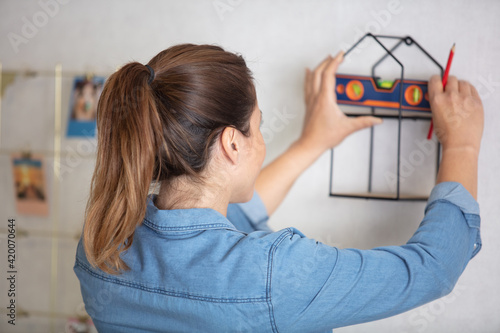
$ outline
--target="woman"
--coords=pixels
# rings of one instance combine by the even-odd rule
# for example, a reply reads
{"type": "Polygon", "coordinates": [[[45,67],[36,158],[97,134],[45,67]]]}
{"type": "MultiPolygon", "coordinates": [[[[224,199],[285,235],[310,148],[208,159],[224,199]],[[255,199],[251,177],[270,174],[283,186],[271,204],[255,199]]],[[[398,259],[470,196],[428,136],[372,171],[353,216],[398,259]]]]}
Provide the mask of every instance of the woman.
{"type": "Polygon", "coordinates": [[[430,78],[429,91],[436,132],[443,146],[443,155],[436,186],[431,193],[421,225],[406,245],[383,247],[371,250],[336,249],[307,238],[294,227],[272,232],[265,222],[276,209],[297,177],[325,151],[337,145],[349,134],[381,122],[373,117],[348,118],[337,107],[334,91],[336,70],[342,59],[342,53],[325,59],[313,72],[307,70],[305,88],[307,110],[301,136],[286,152],[260,172],[266,149],[259,128],[261,118],[251,74],[243,59],[216,46],[200,45],[177,45],[161,52],[146,65],[131,62],[112,75],[106,84],[98,105],[98,153],[82,238],[78,246],[75,267],[86,308],[100,332],[317,332],[395,315],[450,293],[468,261],[480,250],[479,211],[476,199],[477,187],[477,161],[483,126],[482,106],[476,90],[468,83],[450,76],[445,93],[438,76],[430,78]],[[160,193],[148,195],[152,181],[160,193]]]}

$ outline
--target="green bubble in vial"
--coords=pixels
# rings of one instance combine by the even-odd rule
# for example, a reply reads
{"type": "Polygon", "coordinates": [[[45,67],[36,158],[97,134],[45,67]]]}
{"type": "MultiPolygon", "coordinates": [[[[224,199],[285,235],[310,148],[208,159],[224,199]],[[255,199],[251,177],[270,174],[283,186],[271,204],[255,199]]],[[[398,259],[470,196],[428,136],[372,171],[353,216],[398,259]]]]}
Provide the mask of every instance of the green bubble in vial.
{"type": "Polygon", "coordinates": [[[379,87],[387,89],[391,89],[393,87],[394,83],[393,81],[384,80],[380,80],[378,81],[379,87]]]}
{"type": "Polygon", "coordinates": [[[420,97],[420,92],[418,88],[414,88],[413,97],[414,102],[417,103],[419,101],[420,97]]]}
{"type": "Polygon", "coordinates": [[[352,85],[355,95],[358,96],[361,94],[361,87],[357,84],[353,84],[353,87],[352,85]]]}

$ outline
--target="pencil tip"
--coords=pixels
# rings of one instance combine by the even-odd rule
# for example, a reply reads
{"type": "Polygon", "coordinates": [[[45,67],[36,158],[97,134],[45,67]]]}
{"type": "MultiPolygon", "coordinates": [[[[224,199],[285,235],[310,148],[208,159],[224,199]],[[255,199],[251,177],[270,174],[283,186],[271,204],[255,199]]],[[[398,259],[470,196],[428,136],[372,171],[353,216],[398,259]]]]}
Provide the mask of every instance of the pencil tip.
{"type": "Polygon", "coordinates": [[[455,42],[452,47],[452,50],[454,53],[455,49],[455,42]]]}

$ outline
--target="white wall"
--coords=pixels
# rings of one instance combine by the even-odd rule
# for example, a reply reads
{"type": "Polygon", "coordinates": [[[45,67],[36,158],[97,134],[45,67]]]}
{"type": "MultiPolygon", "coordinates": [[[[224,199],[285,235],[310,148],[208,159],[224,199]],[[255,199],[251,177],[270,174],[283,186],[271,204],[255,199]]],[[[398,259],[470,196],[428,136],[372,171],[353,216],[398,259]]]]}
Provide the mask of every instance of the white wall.
{"type": "MultiPolygon", "coordinates": [[[[339,332],[500,332],[500,272],[499,214],[500,122],[499,103],[500,71],[497,60],[500,54],[500,1],[423,1],[415,2],[391,0],[363,1],[236,0],[144,1],[64,1],[48,15],[41,14],[49,0],[35,1],[1,0],[0,5],[0,59],[5,70],[53,70],[55,63],[61,63],[65,71],[112,72],[116,67],[130,60],[146,62],[159,51],[173,44],[184,42],[218,44],[229,50],[243,54],[255,75],[260,106],[264,113],[264,128],[268,128],[266,164],[277,156],[300,134],[304,110],[302,87],[305,67],[313,67],[327,55],[351,44],[367,31],[396,35],[411,35],[444,65],[452,42],[458,43],[451,73],[474,83],[483,98],[485,110],[485,131],[480,158],[479,199],[482,215],[483,250],[469,265],[459,281],[455,292],[443,299],[401,315],[376,322],[340,329],[339,332]],[[23,37],[23,26],[35,20],[39,25],[36,31],[24,31],[24,42],[15,46],[8,37],[11,32],[23,37]],[[293,115],[278,129],[269,127],[278,112],[293,115]]],[[[275,229],[294,226],[310,237],[334,246],[368,248],[383,245],[397,245],[405,243],[417,227],[423,215],[424,203],[372,201],[328,197],[329,153],[325,154],[300,177],[270,223],[275,229]]],[[[50,100],[35,110],[36,101],[27,101],[16,110],[4,108],[1,127],[2,149],[20,149],[26,146],[51,145],[53,114],[50,100]]],[[[79,231],[92,163],[86,159],[61,184],[61,192],[67,203],[60,204],[61,227],[71,234],[79,231]]],[[[71,295],[60,295],[64,311],[73,312],[80,302],[77,280],[68,270],[72,268],[72,249],[70,241],[61,241],[60,260],[60,279],[71,295]]],[[[18,245],[25,258],[25,290],[28,290],[30,260],[50,254],[50,241],[43,237],[18,245]]],[[[15,214],[12,196],[10,170],[6,154],[2,159],[1,219],[15,214]]],[[[41,221],[25,218],[24,226],[41,230],[51,230],[50,218],[41,221]]],[[[19,78],[6,93],[6,98],[22,98],[23,81],[19,78]]],[[[49,283],[49,263],[41,269],[45,288],[49,283]]],[[[63,149],[75,146],[75,141],[63,141],[63,149]]],[[[49,79],[48,84],[32,82],[34,89],[52,84],[49,79]]],[[[35,309],[48,306],[48,301],[41,301],[35,309]]],[[[40,319],[38,328],[48,324],[40,319]]],[[[24,295],[26,307],[30,298],[24,295]]],[[[50,86],[46,94],[54,94],[50,86]]],[[[0,327],[6,327],[3,317],[0,327]]],[[[63,89],[71,85],[69,80],[63,89]]]]}

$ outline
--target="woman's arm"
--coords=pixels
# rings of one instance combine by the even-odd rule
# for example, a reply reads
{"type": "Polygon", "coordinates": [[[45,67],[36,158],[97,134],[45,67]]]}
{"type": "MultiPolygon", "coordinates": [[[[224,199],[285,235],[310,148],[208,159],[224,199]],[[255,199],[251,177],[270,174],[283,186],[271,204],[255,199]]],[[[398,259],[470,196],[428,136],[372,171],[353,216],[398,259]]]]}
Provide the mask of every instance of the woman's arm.
{"type": "Polygon", "coordinates": [[[453,75],[449,79],[444,92],[440,76],[433,76],[429,83],[429,94],[436,134],[443,146],[443,155],[438,174],[437,183],[452,181],[461,183],[476,200],[477,198],[477,181],[478,159],[484,119],[482,103],[474,86],[465,81],[458,80],[453,75]]]}
{"type": "Polygon", "coordinates": [[[295,181],[322,153],[318,151],[310,150],[298,139],[281,155],[272,162],[262,169],[256,181],[255,188],[264,204],[269,216],[274,212],[283,200],[295,181]]]}
{"type": "Polygon", "coordinates": [[[480,223],[479,208],[476,202],[464,187],[458,183],[448,182],[436,185],[427,204],[423,221],[411,239],[404,246],[387,246],[366,250],[333,248],[309,238],[293,228],[285,229],[287,234],[272,252],[272,270],[269,275],[270,297],[277,330],[288,332],[323,332],[338,327],[356,324],[393,316],[431,301],[450,293],[470,259],[478,252],[481,246],[479,227],[480,223]]]}
{"type": "Polygon", "coordinates": [[[443,156],[436,185],[432,191],[425,209],[425,216],[417,231],[405,245],[381,247],[369,250],[345,249],[336,249],[307,238],[292,228],[287,229],[289,233],[276,247],[273,258],[271,294],[276,325],[282,331],[318,331],[385,318],[408,310],[441,297],[451,292],[470,259],[481,250],[479,206],[475,200],[477,193],[477,159],[483,128],[483,108],[476,90],[469,83],[450,77],[445,92],[442,87],[440,77],[431,77],[429,85],[430,100],[436,134],[443,146],[443,156]]]}
{"type": "Polygon", "coordinates": [[[306,68],[305,93],[306,111],[302,133],[299,139],[292,144],[286,151],[262,170],[259,175],[256,182],[256,189],[265,205],[269,215],[275,211],[284,198],[299,175],[315,162],[319,156],[327,150],[336,146],[340,143],[349,135],[356,131],[381,123],[382,119],[368,116],[353,118],[345,115],[337,105],[335,90],[335,73],[343,58],[343,53],[341,52],[334,57],[329,56],[312,72],[306,68]]]}

